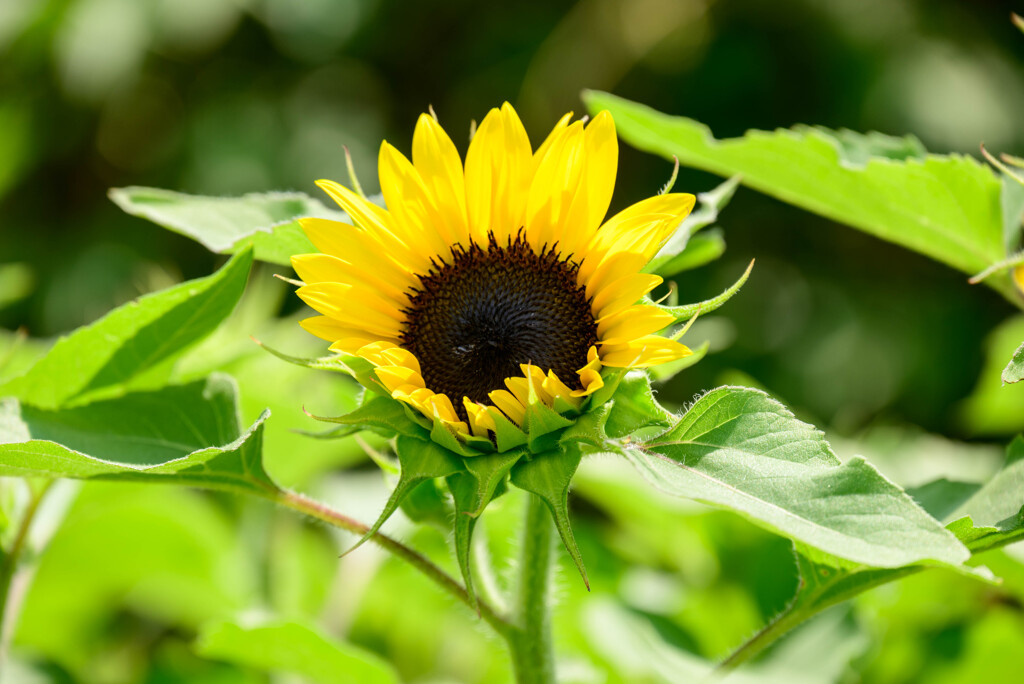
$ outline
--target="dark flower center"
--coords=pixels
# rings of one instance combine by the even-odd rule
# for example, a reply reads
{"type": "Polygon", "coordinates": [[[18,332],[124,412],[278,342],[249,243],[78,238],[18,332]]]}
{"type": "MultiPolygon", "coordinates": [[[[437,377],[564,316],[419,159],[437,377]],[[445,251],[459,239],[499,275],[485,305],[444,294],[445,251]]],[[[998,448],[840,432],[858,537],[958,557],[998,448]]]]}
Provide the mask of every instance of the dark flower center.
{"type": "Polygon", "coordinates": [[[578,265],[547,247],[538,256],[520,235],[500,246],[492,234],[485,248],[474,243],[468,248],[453,246],[451,263],[435,264],[428,274],[420,277],[420,286],[411,292],[401,344],[418,357],[426,387],[447,395],[465,420],[462,396],[481,403],[489,403],[489,391],[505,388],[504,379],[522,374],[519,364],[532,363],[545,372],[552,370],[568,387],[581,388],[577,371],[587,363],[587,350],[597,342],[597,327],[584,288],[577,285],[578,265]]]}

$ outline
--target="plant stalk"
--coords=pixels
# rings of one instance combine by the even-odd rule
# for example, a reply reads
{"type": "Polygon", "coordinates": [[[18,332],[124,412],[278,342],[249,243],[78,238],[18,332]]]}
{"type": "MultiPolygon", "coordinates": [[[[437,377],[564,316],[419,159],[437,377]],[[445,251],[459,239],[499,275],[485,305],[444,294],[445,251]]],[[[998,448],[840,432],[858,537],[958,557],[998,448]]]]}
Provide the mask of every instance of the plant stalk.
{"type": "Polygon", "coordinates": [[[555,680],[554,658],[550,620],[550,599],[551,563],[553,552],[553,524],[545,504],[539,497],[529,494],[523,530],[519,568],[519,582],[514,605],[514,619],[519,629],[508,638],[516,679],[519,684],[553,684],[555,680]]]}
{"type": "MultiPolygon", "coordinates": [[[[396,540],[388,536],[378,532],[369,539],[396,556],[403,559],[461,602],[470,607],[471,602],[464,586],[420,553],[396,540]]],[[[328,524],[360,536],[366,534],[370,527],[335,510],[326,505],[294,492],[284,491],[275,491],[268,496],[278,504],[320,520],[328,524]]],[[[479,614],[498,634],[508,640],[513,639],[517,630],[506,618],[501,615],[486,601],[478,599],[479,614]]]]}

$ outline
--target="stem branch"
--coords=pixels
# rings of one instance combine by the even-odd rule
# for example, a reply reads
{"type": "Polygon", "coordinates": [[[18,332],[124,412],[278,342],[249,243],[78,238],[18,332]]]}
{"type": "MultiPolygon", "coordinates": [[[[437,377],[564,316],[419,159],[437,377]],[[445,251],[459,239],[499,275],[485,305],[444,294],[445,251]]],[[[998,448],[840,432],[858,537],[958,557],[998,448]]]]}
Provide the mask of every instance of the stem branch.
{"type": "MultiPolygon", "coordinates": [[[[467,606],[471,605],[468,594],[464,586],[420,553],[396,540],[379,532],[369,538],[384,549],[409,563],[443,589],[467,606]]],[[[279,491],[269,495],[271,499],[280,505],[310,516],[333,526],[361,536],[370,530],[368,526],[337,511],[324,504],[297,493],[286,491],[279,491]]],[[[513,638],[515,627],[483,600],[478,600],[480,615],[497,633],[507,639],[513,638]]]]}

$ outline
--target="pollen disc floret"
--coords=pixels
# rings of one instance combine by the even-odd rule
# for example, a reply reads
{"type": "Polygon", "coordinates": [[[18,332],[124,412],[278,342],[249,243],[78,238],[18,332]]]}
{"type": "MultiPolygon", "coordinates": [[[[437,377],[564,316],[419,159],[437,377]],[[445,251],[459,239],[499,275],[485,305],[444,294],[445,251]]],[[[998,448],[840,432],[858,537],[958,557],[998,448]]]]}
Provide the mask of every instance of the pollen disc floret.
{"type": "Polygon", "coordinates": [[[520,234],[500,246],[492,234],[485,248],[473,242],[469,248],[454,245],[449,261],[435,264],[411,295],[400,343],[420,360],[425,385],[436,392],[480,403],[488,402],[490,392],[504,388],[505,379],[519,374],[522,363],[553,371],[560,380],[575,389],[582,389],[576,371],[587,363],[587,352],[597,341],[597,328],[585,290],[577,284],[578,265],[551,248],[536,254],[520,234]]]}
{"type": "Polygon", "coordinates": [[[384,142],[379,157],[380,184],[387,210],[328,180],[317,183],[352,217],[353,225],[317,218],[302,219],[302,227],[320,253],[293,257],[293,266],[305,284],[297,294],[322,315],[301,322],[309,332],[331,342],[330,350],[370,360],[380,387],[462,438],[492,436],[498,422],[523,425],[530,404],[541,403],[564,414],[584,410],[591,395],[603,386],[602,368],[637,368],[668,362],[691,354],[684,345],[656,334],[675,320],[672,316],[641,301],[662,279],[641,271],[694,206],[692,194],[664,194],[641,201],[605,221],[616,175],[617,147],[613,118],[604,111],[587,125],[566,115],[535,151],[515,111],[507,104],[488,113],[477,131],[463,163],[449,137],[431,116],[421,115],[414,134],[412,161],[384,142]]]}

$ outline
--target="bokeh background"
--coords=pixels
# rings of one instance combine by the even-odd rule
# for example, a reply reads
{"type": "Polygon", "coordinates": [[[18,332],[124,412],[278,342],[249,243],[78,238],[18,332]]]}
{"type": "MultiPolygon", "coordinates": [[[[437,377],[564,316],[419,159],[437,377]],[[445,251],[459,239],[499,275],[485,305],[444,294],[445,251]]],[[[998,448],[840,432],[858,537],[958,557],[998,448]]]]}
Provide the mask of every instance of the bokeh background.
{"type": "MultiPolygon", "coordinates": [[[[15,374],[52,339],[145,292],[209,272],[223,260],[187,239],[123,214],[105,196],[110,186],[149,185],[211,196],[290,188],[316,194],[315,178],[347,179],[343,146],[350,148],[366,192],[376,192],[375,159],[381,138],[408,152],[415,118],[431,104],[461,150],[467,147],[469,123],[506,99],[516,106],[535,141],[568,109],[582,114],[581,88],[603,89],[708,124],[718,138],[801,123],[916,136],[933,152],[978,154],[978,146],[1024,155],[1024,36],[1008,22],[1013,3],[979,0],[521,0],[505,3],[356,0],[1,0],[0,5],[0,264],[0,353],[11,346],[17,328],[30,334],[0,373],[15,374]]],[[[728,381],[762,387],[829,432],[841,456],[864,453],[900,484],[914,485],[941,474],[979,479],[996,468],[1004,442],[1024,427],[1024,387],[1000,387],[998,372],[1024,336],[1024,319],[997,294],[917,255],[741,188],[720,219],[729,249],[722,260],[678,278],[681,300],[695,301],[722,291],[755,256],[758,264],[743,293],[691,331],[692,342],[712,341],[710,357],[662,389],[662,399],[682,405],[699,391],[728,381]]],[[[68,515],[40,564],[13,647],[21,676],[68,682],[264,681],[264,672],[196,655],[194,637],[210,620],[258,608],[299,616],[392,660],[409,681],[503,681],[506,660],[471,618],[401,566],[371,552],[337,563],[335,537],[263,507],[195,492],[97,484],[67,492],[68,515]]],[[[642,681],[641,665],[614,654],[613,615],[641,621],[661,648],[678,647],[705,658],[719,657],[784,604],[795,583],[786,543],[727,515],[651,497],[643,487],[600,465],[581,478],[574,506],[596,593],[586,597],[569,572],[562,580],[561,646],[578,681],[642,681]]],[[[935,573],[874,592],[818,630],[843,644],[841,663],[819,656],[823,681],[1005,681],[999,645],[1024,649],[1024,553],[1010,550],[993,562],[1015,579],[999,590],[935,573]]],[[[302,403],[344,409],[349,391],[281,370],[246,346],[253,331],[308,347],[290,330],[301,305],[262,269],[242,310],[218,336],[185,359],[183,375],[221,368],[257,383],[245,398],[247,414],[269,404],[300,428],[302,403]]],[[[384,485],[354,445],[334,446],[281,433],[271,466],[286,483],[338,497],[364,518],[372,518],[384,485]]],[[[654,193],[672,171],[669,162],[623,147],[614,210],[654,193]]],[[[507,555],[518,503],[512,498],[495,512],[491,545],[507,555]]],[[[676,190],[710,190],[720,179],[683,168],[676,190]]],[[[446,557],[442,533],[401,528],[413,540],[446,557]]]]}

